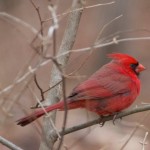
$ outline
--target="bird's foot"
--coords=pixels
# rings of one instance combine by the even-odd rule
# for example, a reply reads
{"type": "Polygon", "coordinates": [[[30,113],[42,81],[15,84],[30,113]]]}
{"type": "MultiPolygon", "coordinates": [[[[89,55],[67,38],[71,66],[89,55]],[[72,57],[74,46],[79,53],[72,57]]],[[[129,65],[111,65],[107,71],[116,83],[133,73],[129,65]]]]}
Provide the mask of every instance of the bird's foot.
{"type": "Polygon", "coordinates": [[[99,120],[100,127],[103,127],[105,123],[106,122],[102,119],[105,117],[101,116],[100,117],[100,122],[99,120]]]}
{"type": "MultiPolygon", "coordinates": [[[[115,124],[115,120],[116,120],[119,113],[118,112],[114,114],[113,115],[113,121],[112,119],[114,126],[115,124]]],[[[122,117],[121,117],[118,119],[122,120],[122,117]]]]}
{"type": "Polygon", "coordinates": [[[113,125],[115,125],[115,122],[117,115],[116,113],[114,116],[113,114],[113,119],[112,122],[113,120],[113,125]]]}

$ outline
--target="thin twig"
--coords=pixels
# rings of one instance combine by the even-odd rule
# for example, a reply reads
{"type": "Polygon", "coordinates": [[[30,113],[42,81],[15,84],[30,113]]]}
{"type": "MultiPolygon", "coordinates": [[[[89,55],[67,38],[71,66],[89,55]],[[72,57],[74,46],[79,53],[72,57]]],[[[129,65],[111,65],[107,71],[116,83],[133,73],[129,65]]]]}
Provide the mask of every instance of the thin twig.
{"type": "MultiPolygon", "coordinates": [[[[84,7],[84,9],[88,9],[97,7],[101,6],[105,6],[114,4],[116,2],[114,1],[110,2],[101,4],[97,4],[84,7]]],[[[61,17],[65,15],[69,14],[76,11],[83,11],[83,8],[80,8],[72,10],[68,9],[70,10],[63,13],[57,15],[57,17],[61,17]]],[[[50,18],[48,19],[43,21],[46,22],[52,20],[52,18],[50,18]]]]}
{"type": "Polygon", "coordinates": [[[52,36],[55,30],[56,31],[58,29],[59,25],[58,26],[58,21],[56,13],[56,8],[50,5],[49,4],[48,8],[51,13],[53,21],[53,25],[49,27],[48,31],[48,35],[46,36],[51,37],[52,37],[52,36]]]}
{"type": "Polygon", "coordinates": [[[10,113],[13,107],[23,94],[26,90],[28,85],[32,80],[32,78],[31,76],[28,80],[27,79],[25,83],[24,81],[24,85],[20,88],[20,90],[15,96],[15,98],[10,101],[9,106],[8,104],[6,110],[9,114],[9,111],[10,113]]]}
{"type": "Polygon", "coordinates": [[[150,33],[150,30],[143,28],[144,29],[140,28],[142,29],[129,29],[121,31],[118,31],[103,38],[100,38],[102,39],[98,42],[101,43],[107,42],[112,40],[114,36],[115,37],[118,36],[119,37],[123,34],[133,33],[137,32],[135,33],[140,32],[150,33]]]}
{"type": "MultiPolygon", "coordinates": [[[[43,89],[41,88],[37,80],[36,75],[35,73],[34,76],[34,80],[37,87],[40,91],[41,97],[42,98],[41,101],[44,101],[45,100],[44,95],[43,89]]],[[[37,108],[39,104],[40,103],[36,103],[38,104],[34,107],[37,108]]]]}
{"type": "MultiPolygon", "coordinates": [[[[109,46],[114,44],[118,44],[124,42],[140,41],[144,41],[148,40],[149,42],[150,38],[150,37],[131,37],[133,38],[128,38],[116,39],[116,41],[113,40],[109,42],[98,44],[94,46],[95,49],[104,47],[109,46]]],[[[16,85],[20,83],[26,79],[27,77],[31,75],[31,71],[30,71],[26,73],[16,81],[14,82],[16,83],[13,83],[4,88],[5,89],[0,90],[0,95],[10,90],[16,85]]],[[[87,51],[91,50],[91,47],[87,47],[85,48],[77,49],[64,52],[60,54],[53,58],[56,59],[57,59],[63,56],[67,55],[71,53],[76,53],[80,52],[87,51]]],[[[33,74],[34,73],[39,69],[39,68],[44,66],[51,62],[52,60],[50,59],[48,60],[46,60],[41,63],[37,66],[33,68],[31,68],[33,74]]]]}
{"type": "Polygon", "coordinates": [[[41,30],[40,30],[42,37],[44,35],[43,32],[43,21],[40,13],[39,6],[36,6],[33,0],[30,0],[31,3],[35,9],[38,15],[39,20],[40,22],[40,26],[41,30]]]}
{"type": "Polygon", "coordinates": [[[0,143],[4,145],[12,150],[23,150],[23,149],[14,144],[1,136],[0,137],[0,143]]]}
{"type": "Polygon", "coordinates": [[[63,81],[61,80],[54,85],[50,87],[46,90],[42,93],[45,93],[52,89],[58,85],[63,81]]]}
{"type": "MultiPolygon", "coordinates": [[[[49,117],[50,115],[46,110],[45,108],[41,102],[38,98],[37,96],[29,86],[28,86],[31,92],[37,101],[40,106],[40,108],[42,108],[46,116],[44,117],[49,117]]],[[[50,117],[50,123],[52,124],[53,128],[55,131],[59,139],[60,138],[62,137],[60,136],[58,131],[56,127],[50,117]]]]}
{"type": "Polygon", "coordinates": [[[145,115],[143,118],[142,117],[138,125],[136,125],[136,126],[132,132],[129,137],[121,147],[120,150],[124,150],[124,149],[129,142],[132,138],[133,136],[136,132],[142,125],[144,121],[147,117],[149,114],[149,112],[146,114],[145,115]]]}
{"type": "Polygon", "coordinates": [[[26,73],[13,83],[2,90],[0,91],[0,95],[6,92],[15,87],[15,86],[23,81],[32,74],[36,72],[34,71],[37,71],[40,67],[44,66],[50,62],[51,62],[51,60],[47,60],[37,65],[36,67],[32,68],[31,66],[27,68],[30,68],[28,72],[26,73]]]}
{"type": "MultiPolygon", "coordinates": [[[[31,3],[35,9],[37,13],[39,19],[40,25],[40,31],[39,31],[44,38],[44,32],[43,29],[44,31],[43,26],[44,21],[43,23],[42,18],[40,12],[39,6],[36,6],[36,5],[33,0],[30,0],[31,3]]],[[[42,41],[41,47],[42,53],[44,49],[43,43],[42,41]]],[[[33,39],[33,43],[34,41],[37,37],[37,36],[33,39]]],[[[38,34],[37,33],[37,35],[38,35],[38,34]]]]}
{"type": "Polygon", "coordinates": [[[148,132],[146,132],[144,138],[142,142],[139,143],[142,144],[142,150],[145,150],[145,145],[147,145],[146,141],[148,134],[148,132]]]}
{"type": "MultiPolygon", "coordinates": [[[[148,40],[149,41],[150,40],[150,36],[146,36],[148,37],[137,37],[125,38],[119,39],[113,38],[111,41],[107,42],[94,45],[94,47],[95,49],[100,48],[106,47],[112,45],[121,43],[126,42],[140,41],[144,41],[148,40]]],[[[55,57],[58,58],[68,54],[69,53],[75,53],[89,51],[91,50],[91,47],[85,47],[87,48],[83,48],[71,50],[63,53],[55,57]]]]}
{"type": "MultiPolygon", "coordinates": [[[[9,19],[9,20],[17,23],[28,29],[34,34],[38,36],[38,38],[42,40],[43,38],[41,34],[39,34],[37,30],[32,26],[26,22],[20,19],[5,12],[0,12],[0,16],[2,16],[4,20],[5,19],[9,19]]],[[[10,23],[12,23],[11,21],[10,23]]]]}
{"type": "Polygon", "coordinates": [[[99,41],[103,33],[108,26],[115,21],[123,16],[124,15],[120,15],[116,17],[103,26],[99,32],[97,37],[96,38],[96,39],[93,45],[91,46],[91,50],[90,51],[86,57],[81,63],[82,64],[78,65],[80,66],[68,75],[71,75],[80,70],[84,65],[92,54],[95,48],[94,49],[94,44],[95,46],[98,42],[99,44],[99,41]]]}
{"type": "Polygon", "coordinates": [[[99,43],[99,41],[103,33],[108,26],[109,26],[115,21],[121,18],[123,15],[122,14],[118,16],[113,19],[104,25],[100,31],[96,40],[95,44],[94,45],[96,45],[96,43],[99,43]]]}

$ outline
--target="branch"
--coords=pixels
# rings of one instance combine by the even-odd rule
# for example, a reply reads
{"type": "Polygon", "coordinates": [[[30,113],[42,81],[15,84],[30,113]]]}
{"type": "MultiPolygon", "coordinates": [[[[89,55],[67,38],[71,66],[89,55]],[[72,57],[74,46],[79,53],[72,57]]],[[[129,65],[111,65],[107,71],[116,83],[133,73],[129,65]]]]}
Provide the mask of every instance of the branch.
{"type": "MultiPolygon", "coordinates": [[[[87,128],[88,127],[98,124],[102,123],[103,122],[109,121],[114,119],[114,116],[107,116],[105,117],[99,118],[92,121],[90,121],[86,123],[81,124],[73,127],[67,128],[64,132],[60,131],[59,133],[61,136],[64,135],[69,134],[76,131],[87,128]]],[[[145,105],[147,106],[142,106],[135,108],[122,112],[118,113],[116,117],[116,119],[122,118],[126,116],[130,116],[129,115],[137,113],[146,111],[150,110],[150,105],[145,105]]]]}
{"type": "Polygon", "coordinates": [[[0,137],[0,143],[4,145],[12,150],[24,150],[22,149],[11,142],[7,140],[1,136],[0,137]]]}
{"type": "MultiPolygon", "coordinates": [[[[0,91],[0,95],[1,95],[7,92],[15,87],[15,85],[16,85],[22,82],[26,79],[32,74],[34,73],[40,68],[50,63],[51,61],[52,63],[52,59],[47,59],[49,60],[46,60],[39,64],[35,67],[33,69],[30,65],[30,71],[26,73],[19,78],[13,83],[9,85],[1,90],[0,91]]],[[[94,45],[93,48],[96,49],[101,48],[112,45],[121,43],[125,42],[140,41],[150,41],[150,36],[146,36],[148,37],[135,37],[119,39],[114,38],[112,41],[99,44],[94,45]]],[[[85,48],[76,49],[72,50],[70,49],[67,51],[62,51],[62,53],[60,53],[55,57],[52,58],[54,59],[60,59],[65,56],[68,60],[69,55],[72,53],[77,53],[86,51],[90,51],[91,49],[91,47],[87,47],[85,48]]],[[[54,86],[60,82],[59,80],[56,84],[52,84],[51,86],[54,86]]]]}
{"type": "Polygon", "coordinates": [[[2,18],[5,19],[5,20],[10,22],[11,23],[14,22],[19,24],[28,29],[34,34],[38,36],[38,38],[42,40],[43,38],[41,34],[39,34],[37,30],[32,26],[26,22],[14,16],[12,16],[12,15],[5,12],[0,12],[0,17],[4,17],[2,18]],[[11,22],[9,21],[13,21],[11,22]]]}
{"type": "MultiPolygon", "coordinates": [[[[57,55],[61,55],[63,53],[67,52],[72,49],[74,43],[76,38],[77,32],[79,25],[80,20],[82,13],[82,11],[76,11],[71,13],[68,19],[66,30],[63,37],[62,42],[57,55]]],[[[54,129],[51,123],[52,122],[55,122],[56,115],[55,111],[54,113],[51,113],[51,117],[45,117],[43,123],[44,140],[42,141],[40,146],[40,150],[47,150],[52,149],[52,148],[54,144],[57,139],[58,135],[54,129]],[[51,122],[50,121],[51,119],[51,122]],[[55,134],[52,134],[53,133],[55,134]]],[[[45,102],[49,105],[58,102],[55,100],[60,99],[60,98],[62,94],[61,92],[63,91],[61,85],[57,86],[48,92],[48,96],[45,102]]],[[[55,85],[57,83],[62,80],[62,75],[58,69],[57,66],[54,65],[54,67],[52,69],[50,85],[51,86],[55,85]]],[[[63,71],[68,61],[70,52],[68,54],[62,57],[59,57],[57,60],[58,63],[62,69],[62,71],[63,71]]],[[[72,3],[72,9],[75,9],[82,8],[82,4],[83,5],[81,0],[74,0],[72,3]]]]}
{"type": "MultiPolygon", "coordinates": [[[[106,42],[94,45],[93,47],[94,49],[101,48],[109,46],[116,44],[127,42],[140,41],[149,41],[150,40],[150,36],[147,36],[143,37],[135,37],[127,38],[117,39],[116,37],[112,38],[113,39],[108,42],[106,42]]],[[[83,48],[71,50],[67,52],[65,52],[61,54],[56,57],[55,58],[55,59],[64,56],[62,55],[67,55],[69,53],[75,53],[89,51],[91,50],[91,47],[86,47],[84,48],[83,48]]]]}
{"type": "MultiPolygon", "coordinates": [[[[95,4],[97,5],[91,5],[84,7],[84,9],[87,9],[98,7],[103,6],[111,5],[117,3],[114,1],[106,3],[95,4]]],[[[65,12],[57,15],[57,17],[61,17],[69,14],[75,11],[82,11],[83,9],[83,8],[78,8],[73,10],[69,11],[71,10],[69,9],[65,12]]],[[[45,20],[42,22],[47,22],[53,19],[51,18],[45,20]]]]}

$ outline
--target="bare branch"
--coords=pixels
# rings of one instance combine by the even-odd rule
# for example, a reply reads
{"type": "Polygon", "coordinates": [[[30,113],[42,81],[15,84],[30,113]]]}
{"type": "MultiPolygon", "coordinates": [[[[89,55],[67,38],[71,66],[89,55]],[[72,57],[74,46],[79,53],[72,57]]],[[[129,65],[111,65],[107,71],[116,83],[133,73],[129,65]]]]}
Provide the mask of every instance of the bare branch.
{"type": "Polygon", "coordinates": [[[97,37],[96,41],[94,45],[98,43],[102,35],[106,28],[110,25],[115,21],[121,18],[123,15],[122,14],[118,16],[113,19],[107,23],[105,24],[104,25],[100,31],[97,37]]]}
{"type": "Polygon", "coordinates": [[[1,136],[0,137],[0,143],[4,145],[12,150],[24,150],[22,149],[16,145],[6,139],[1,136]]]}
{"type": "MultiPolygon", "coordinates": [[[[22,82],[23,81],[32,74],[36,72],[39,68],[44,66],[51,62],[52,60],[50,59],[48,60],[46,60],[36,66],[36,67],[33,68],[29,67],[31,68],[29,72],[26,73],[13,83],[4,88],[5,89],[0,90],[0,95],[10,90],[16,85],[22,82]]],[[[94,46],[95,49],[104,47],[112,45],[117,44],[124,42],[140,41],[149,41],[150,39],[149,35],[148,37],[134,37],[130,38],[116,39],[111,40],[113,41],[108,42],[95,45],[94,46]]],[[[90,51],[91,49],[91,47],[88,47],[84,48],[72,50],[69,49],[69,50],[58,54],[55,58],[54,56],[53,59],[59,59],[64,56],[66,56],[68,59],[69,54],[72,53],[76,53],[86,51],[90,51]]],[[[52,84],[52,86],[54,85],[56,84],[52,84]]]]}
{"type": "Polygon", "coordinates": [[[145,150],[145,145],[147,145],[146,140],[148,135],[148,131],[147,133],[146,131],[145,136],[142,142],[139,143],[142,145],[142,150],[145,150]]]}
{"type": "MultiPolygon", "coordinates": [[[[63,53],[67,52],[72,49],[72,47],[74,43],[76,37],[77,31],[79,24],[82,12],[83,11],[76,11],[71,13],[68,19],[68,21],[65,33],[59,50],[58,55],[60,55],[63,53]]],[[[51,125],[49,122],[49,120],[50,118],[46,117],[48,118],[44,118],[44,122],[43,123],[44,127],[45,141],[42,142],[40,148],[41,149],[47,150],[52,149],[53,145],[57,138],[54,135],[56,134],[51,125]],[[54,134],[51,133],[53,133],[54,131],[54,134]],[[46,140],[46,144],[45,142],[46,140]]],[[[62,94],[61,86],[59,84],[59,87],[56,87],[49,91],[48,96],[46,102],[47,103],[50,105],[51,104],[56,103],[56,97],[60,98],[62,94]]],[[[50,85],[52,86],[62,80],[62,75],[56,66],[54,66],[52,70],[50,85]]],[[[63,71],[65,67],[69,58],[69,52],[68,54],[62,57],[59,57],[57,60],[58,63],[61,67],[63,71]]],[[[74,9],[81,8],[83,4],[82,3],[80,0],[74,0],[72,5],[72,9],[74,9]]],[[[55,121],[55,116],[56,118],[55,111],[52,115],[51,113],[51,119],[54,121],[55,121]]]]}
{"type": "MultiPolygon", "coordinates": [[[[135,37],[127,38],[117,39],[114,37],[110,42],[100,43],[102,44],[97,44],[92,47],[96,48],[94,49],[101,48],[112,45],[121,43],[125,42],[140,41],[149,41],[150,40],[150,36],[146,36],[148,37],[135,37]]],[[[91,50],[91,47],[85,47],[87,48],[76,49],[63,53],[57,56],[57,58],[60,57],[64,56],[62,55],[67,55],[69,53],[76,53],[80,52],[89,51],[91,50]]]]}
{"type": "Polygon", "coordinates": [[[40,24],[41,28],[40,26],[41,30],[40,30],[42,37],[44,35],[43,32],[43,23],[42,18],[40,13],[39,6],[36,6],[33,0],[30,0],[31,3],[35,9],[38,15],[39,20],[40,22],[40,24]]]}
{"type": "MultiPolygon", "coordinates": [[[[36,85],[40,92],[42,100],[41,98],[41,102],[45,100],[44,95],[43,89],[41,88],[37,80],[36,75],[35,73],[34,76],[34,81],[36,85]]],[[[39,105],[39,103],[37,103],[35,107],[31,107],[33,108],[37,108],[39,105]]]]}
{"type": "Polygon", "coordinates": [[[8,19],[14,22],[19,24],[28,29],[34,34],[38,36],[39,39],[43,39],[42,35],[40,34],[39,33],[35,28],[26,22],[16,17],[4,12],[0,12],[0,16],[4,18],[4,19],[8,19]]]}
{"type": "Polygon", "coordinates": [[[91,49],[87,56],[86,57],[81,63],[79,66],[79,67],[69,74],[70,75],[74,74],[76,72],[82,68],[83,66],[87,61],[92,54],[95,48],[93,47],[97,44],[98,44],[103,32],[104,32],[107,27],[112,23],[123,16],[124,15],[120,15],[116,17],[110,21],[106,24],[104,24],[104,25],[99,32],[94,43],[91,47],[91,49]]]}
{"type": "MultiPolygon", "coordinates": [[[[104,122],[108,121],[113,120],[114,116],[107,116],[105,117],[96,119],[92,121],[86,122],[88,123],[84,123],[80,125],[79,125],[69,128],[66,129],[64,133],[63,134],[61,130],[60,133],[60,135],[64,134],[63,135],[69,134],[76,131],[87,128],[88,127],[98,124],[100,124],[100,122],[104,122]]],[[[146,111],[150,110],[150,105],[145,105],[147,106],[142,106],[131,109],[130,110],[118,113],[118,116],[117,114],[116,119],[122,118],[129,115],[137,113],[146,111]]]]}
{"type": "Polygon", "coordinates": [[[149,111],[147,114],[146,113],[142,119],[141,117],[139,124],[138,122],[138,126],[137,124],[136,126],[128,138],[125,142],[121,147],[120,150],[124,150],[124,149],[129,142],[136,132],[142,125],[144,121],[147,117],[149,115],[149,111]]]}
{"type": "MultiPolygon", "coordinates": [[[[94,5],[92,5],[84,7],[84,9],[88,9],[97,7],[104,6],[111,5],[115,3],[115,1],[111,1],[113,2],[103,3],[102,5],[102,3],[94,5]]],[[[70,8],[69,11],[67,11],[61,14],[58,14],[57,17],[61,17],[71,13],[75,11],[83,11],[83,8],[78,8],[70,11],[70,8]]],[[[50,18],[44,21],[45,22],[52,20],[52,18],[50,18]]]]}

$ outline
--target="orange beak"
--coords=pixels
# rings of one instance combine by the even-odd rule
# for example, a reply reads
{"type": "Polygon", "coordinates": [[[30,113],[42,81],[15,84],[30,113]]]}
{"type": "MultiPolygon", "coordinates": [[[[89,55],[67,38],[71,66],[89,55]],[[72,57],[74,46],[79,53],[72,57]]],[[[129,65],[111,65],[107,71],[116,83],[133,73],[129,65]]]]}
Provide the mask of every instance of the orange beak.
{"type": "Polygon", "coordinates": [[[145,70],[146,68],[141,64],[139,64],[136,68],[135,72],[136,71],[138,73],[139,73],[145,70]]]}

